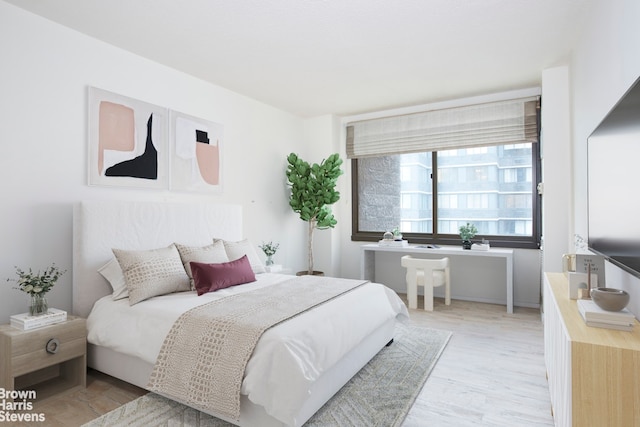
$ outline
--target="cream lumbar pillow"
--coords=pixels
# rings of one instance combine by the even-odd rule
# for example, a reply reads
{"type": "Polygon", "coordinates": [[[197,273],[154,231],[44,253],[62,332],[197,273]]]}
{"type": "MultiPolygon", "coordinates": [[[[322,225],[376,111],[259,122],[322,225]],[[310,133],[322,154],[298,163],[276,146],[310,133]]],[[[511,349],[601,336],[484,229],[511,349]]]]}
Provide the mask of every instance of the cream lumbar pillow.
{"type": "Polygon", "coordinates": [[[231,262],[238,259],[245,255],[247,255],[249,261],[252,269],[255,274],[264,273],[266,272],[265,268],[260,259],[254,247],[248,239],[245,239],[240,241],[234,242],[224,240],[224,246],[228,257],[231,262]]]}
{"type": "Polygon", "coordinates": [[[212,244],[204,247],[197,246],[187,246],[175,243],[185,270],[190,280],[191,289],[195,291],[195,286],[190,262],[204,263],[208,264],[215,263],[222,263],[230,261],[226,252],[223,241],[219,240],[212,244]]]}
{"type": "Polygon", "coordinates": [[[190,291],[190,280],[184,268],[176,246],[172,243],[169,247],[150,250],[137,250],[137,251],[117,249],[112,250],[121,268],[124,275],[129,295],[129,304],[133,305],[152,297],[177,292],[190,291]]]}

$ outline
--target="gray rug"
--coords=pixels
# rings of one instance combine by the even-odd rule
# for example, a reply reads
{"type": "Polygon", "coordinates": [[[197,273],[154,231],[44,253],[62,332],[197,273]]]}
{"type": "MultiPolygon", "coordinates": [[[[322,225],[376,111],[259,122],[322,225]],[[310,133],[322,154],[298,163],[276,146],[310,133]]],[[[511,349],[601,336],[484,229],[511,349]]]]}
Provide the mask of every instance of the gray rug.
{"type": "MultiPolygon", "coordinates": [[[[451,332],[399,325],[392,345],[384,348],[304,425],[317,427],[336,426],[351,426],[355,427],[372,426],[384,427],[401,425],[449,340],[451,336],[451,332]]],[[[149,393],[86,424],[82,427],[112,427],[116,426],[139,427],[171,426],[198,427],[229,427],[233,425],[152,393],[149,393]]]]}

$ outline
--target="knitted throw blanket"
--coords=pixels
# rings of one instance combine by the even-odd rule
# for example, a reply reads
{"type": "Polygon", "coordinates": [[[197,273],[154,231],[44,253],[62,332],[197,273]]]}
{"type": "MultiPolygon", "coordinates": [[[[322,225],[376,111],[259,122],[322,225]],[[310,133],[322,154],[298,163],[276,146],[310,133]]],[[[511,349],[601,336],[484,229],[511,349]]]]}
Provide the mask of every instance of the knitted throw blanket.
{"type": "Polygon", "coordinates": [[[272,286],[231,296],[193,308],[180,316],[166,337],[150,377],[149,390],[171,397],[197,409],[215,413],[232,420],[238,421],[240,412],[240,392],[245,368],[262,333],[279,323],[362,285],[367,281],[311,276],[301,276],[272,286]]]}

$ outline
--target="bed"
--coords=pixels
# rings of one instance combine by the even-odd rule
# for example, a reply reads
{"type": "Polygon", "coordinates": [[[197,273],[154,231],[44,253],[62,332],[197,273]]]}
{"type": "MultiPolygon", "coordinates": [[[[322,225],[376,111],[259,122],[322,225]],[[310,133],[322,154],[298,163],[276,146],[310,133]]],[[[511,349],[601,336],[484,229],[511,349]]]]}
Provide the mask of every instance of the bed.
{"type": "MultiPolygon", "coordinates": [[[[184,313],[204,306],[267,293],[278,287],[293,289],[295,277],[281,274],[263,273],[255,254],[248,256],[256,281],[201,294],[189,290],[154,296],[131,305],[134,293],[127,298],[114,299],[114,291],[104,275],[104,267],[114,262],[113,248],[134,252],[176,245],[195,247],[209,245],[213,242],[243,243],[241,206],[210,203],[162,203],[94,201],[80,203],[74,208],[73,313],[88,318],[88,366],[142,388],[151,389],[161,356],[166,356],[167,337],[174,331],[176,320],[184,318],[184,313]]],[[[382,348],[392,341],[396,322],[408,319],[407,308],[393,291],[378,283],[351,283],[349,289],[321,304],[311,304],[311,308],[269,328],[261,335],[247,363],[239,397],[239,413],[237,417],[196,405],[183,396],[159,393],[240,426],[301,426],[382,348]]],[[[317,280],[308,276],[305,281],[317,280]]]]}

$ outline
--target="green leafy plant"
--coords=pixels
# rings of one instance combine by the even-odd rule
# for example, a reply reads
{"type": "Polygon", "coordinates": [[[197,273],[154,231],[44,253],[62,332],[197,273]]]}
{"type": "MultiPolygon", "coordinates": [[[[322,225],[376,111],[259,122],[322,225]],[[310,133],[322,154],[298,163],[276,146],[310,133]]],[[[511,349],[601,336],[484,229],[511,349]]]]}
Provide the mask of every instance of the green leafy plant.
{"type": "Polygon", "coordinates": [[[27,272],[17,267],[15,267],[18,279],[8,279],[6,280],[16,282],[17,286],[16,288],[33,296],[38,295],[42,296],[51,290],[58,280],[67,270],[62,271],[53,264],[42,273],[39,270],[36,274],[31,269],[27,272]]]}
{"type": "Polygon", "coordinates": [[[392,231],[394,239],[401,239],[402,235],[402,233],[400,231],[399,227],[395,227],[392,231]]]}
{"type": "Polygon", "coordinates": [[[329,206],[339,200],[340,194],[336,189],[337,180],[343,172],[340,168],[343,162],[337,153],[332,154],[320,163],[311,165],[300,158],[294,153],[290,153],[287,158],[288,164],[286,174],[289,186],[291,190],[289,204],[293,211],[299,214],[300,219],[308,222],[308,274],[313,274],[313,234],[315,229],[324,229],[336,227],[337,222],[329,206]]]}
{"type": "Polygon", "coordinates": [[[463,241],[469,241],[474,237],[475,237],[478,231],[475,225],[467,222],[466,225],[460,226],[459,229],[460,236],[463,241]]]}
{"type": "Polygon", "coordinates": [[[274,243],[270,241],[266,243],[263,242],[259,247],[267,256],[271,256],[275,255],[276,252],[279,247],[279,243],[274,243]]]}

